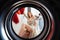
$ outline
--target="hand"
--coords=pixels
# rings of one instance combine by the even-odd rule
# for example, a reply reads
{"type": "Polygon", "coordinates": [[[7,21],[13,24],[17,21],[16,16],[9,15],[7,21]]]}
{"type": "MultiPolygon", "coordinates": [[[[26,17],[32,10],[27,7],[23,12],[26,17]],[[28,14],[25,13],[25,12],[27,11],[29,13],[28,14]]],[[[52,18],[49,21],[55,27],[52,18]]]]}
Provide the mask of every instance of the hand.
{"type": "Polygon", "coordinates": [[[22,24],[21,31],[20,29],[19,35],[20,37],[25,38],[29,38],[30,37],[32,33],[32,29],[27,25],[26,24],[22,24]]]}

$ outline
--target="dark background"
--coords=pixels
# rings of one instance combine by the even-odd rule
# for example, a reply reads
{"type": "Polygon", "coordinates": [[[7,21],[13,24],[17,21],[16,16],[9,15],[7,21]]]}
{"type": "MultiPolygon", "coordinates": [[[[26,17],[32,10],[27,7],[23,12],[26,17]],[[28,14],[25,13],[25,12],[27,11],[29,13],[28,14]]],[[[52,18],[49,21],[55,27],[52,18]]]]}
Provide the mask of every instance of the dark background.
{"type": "MultiPolygon", "coordinates": [[[[59,37],[60,39],[60,1],[58,0],[41,0],[43,1],[47,4],[50,5],[54,12],[53,14],[55,22],[55,30],[53,35],[52,40],[60,40],[59,37]]],[[[10,0],[0,0],[0,12],[1,10],[1,9],[3,6],[4,4],[5,6],[5,2],[6,3],[10,0]]],[[[1,36],[0,34],[0,38],[1,40],[1,36]]],[[[15,1],[17,0],[12,0],[15,1]]],[[[1,13],[0,14],[1,16],[1,13]]]]}

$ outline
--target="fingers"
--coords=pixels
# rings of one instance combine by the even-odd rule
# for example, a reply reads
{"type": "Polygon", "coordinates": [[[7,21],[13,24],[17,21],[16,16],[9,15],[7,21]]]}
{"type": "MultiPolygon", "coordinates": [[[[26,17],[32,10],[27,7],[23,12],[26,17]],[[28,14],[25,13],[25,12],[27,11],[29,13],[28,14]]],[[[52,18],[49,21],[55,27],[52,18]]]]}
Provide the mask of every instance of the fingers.
{"type": "Polygon", "coordinates": [[[24,24],[22,24],[21,31],[20,29],[19,36],[25,38],[29,38],[30,34],[31,34],[32,30],[28,25],[24,24]]]}

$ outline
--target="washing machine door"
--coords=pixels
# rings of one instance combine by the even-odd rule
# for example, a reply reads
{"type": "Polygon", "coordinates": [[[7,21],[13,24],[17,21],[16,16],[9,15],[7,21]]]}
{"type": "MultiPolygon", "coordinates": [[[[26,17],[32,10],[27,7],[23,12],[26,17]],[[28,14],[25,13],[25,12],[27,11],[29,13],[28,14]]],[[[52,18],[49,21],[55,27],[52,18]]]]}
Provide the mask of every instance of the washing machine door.
{"type": "MultiPolygon", "coordinates": [[[[0,17],[0,25],[1,39],[5,40],[3,39],[10,40],[8,39],[13,40],[51,40],[54,35],[53,35],[55,27],[56,27],[55,23],[58,21],[55,22],[55,18],[56,19],[54,15],[57,15],[55,14],[54,13],[53,8],[49,5],[48,5],[46,1],[37,1],[31,0],[27,0],[23,1],[25,0],[20,1],[18,0],[13,1],[9,0],[11,1],[7,1],[5,5],[2,7],[1,8],[0,14],[1,12],[0,17]],[[45,5],[45,3],[46,3],[46,4],[45,5]]],[[[58,19],[57,18],[57,20],[58,20],[58,19]]]]}

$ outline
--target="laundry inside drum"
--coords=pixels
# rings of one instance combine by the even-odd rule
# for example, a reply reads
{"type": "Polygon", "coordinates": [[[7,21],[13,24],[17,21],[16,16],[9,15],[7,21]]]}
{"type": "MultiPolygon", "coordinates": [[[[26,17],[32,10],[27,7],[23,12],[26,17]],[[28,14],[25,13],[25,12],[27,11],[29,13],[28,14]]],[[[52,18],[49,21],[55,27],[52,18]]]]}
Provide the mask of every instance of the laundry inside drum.
{"type": "Polygon", "coordinates": [[[12,18],[12,27],[14,31],[19,37],[26,38],[33,38],[39,35],[42,31],[44,27],[44,21],[43,16],[40,11],[35,8],[31,7],[24,7],[19,9],[15,12],[14,13],[14,14],[12,18]]]}

